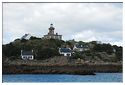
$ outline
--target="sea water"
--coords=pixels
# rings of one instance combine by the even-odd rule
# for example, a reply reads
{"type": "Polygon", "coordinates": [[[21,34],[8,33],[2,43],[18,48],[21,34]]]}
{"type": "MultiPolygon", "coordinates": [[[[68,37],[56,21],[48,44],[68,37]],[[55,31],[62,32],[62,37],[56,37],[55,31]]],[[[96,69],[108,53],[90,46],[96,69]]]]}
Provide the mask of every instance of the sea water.
{"type": "Polygon", "coordinates": [[[37,83],[42,82],[40,83],[45,82],[122,82],[123,80],[123,74],[121,73],[96,73],[96,75],[76,75],[60,74],[15,74],[3,75],[2,78],[3,83],[8,82],[6,83],[11,82],[19,82],[17,83],[21,82],[19,83],[24,82],[39,82],[37,83]]]}

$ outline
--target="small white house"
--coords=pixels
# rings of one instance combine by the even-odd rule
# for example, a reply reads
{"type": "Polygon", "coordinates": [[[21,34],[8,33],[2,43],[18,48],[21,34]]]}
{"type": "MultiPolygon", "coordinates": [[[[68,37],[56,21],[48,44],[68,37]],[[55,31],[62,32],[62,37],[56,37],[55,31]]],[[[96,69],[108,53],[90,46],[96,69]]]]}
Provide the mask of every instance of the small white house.
{"type": "Polygon", "coordinates": [[[59,53],[63,55],[64,56],[71,56],[72,54],[72,50],[69,48],[59,48],[59,53]]]}
{"type": "Polygon", "coordinates": [[[21,50],[21,58],[24,60],[33,60],[34,59],[33,50],[31,51],[25,51],[21,50]]]}

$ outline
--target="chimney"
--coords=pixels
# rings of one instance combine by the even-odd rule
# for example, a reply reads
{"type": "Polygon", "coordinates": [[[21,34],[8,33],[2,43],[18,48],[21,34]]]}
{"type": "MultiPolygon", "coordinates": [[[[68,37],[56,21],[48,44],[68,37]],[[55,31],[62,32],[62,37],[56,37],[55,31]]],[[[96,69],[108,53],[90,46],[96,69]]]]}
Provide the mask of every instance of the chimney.
{"type": "Polygon", "coordinates": [[[33,49],[32,52],[33,54],[33,49]]]}
{"type": "Polygon", "coordinates": [[[83,45],[80,46],[83,47],[83,45]]]}
{"type": "Polygon", "coordinates": [[[21,49],[21,57],[22,55],[23,49],[22,51],[21,49]]]}

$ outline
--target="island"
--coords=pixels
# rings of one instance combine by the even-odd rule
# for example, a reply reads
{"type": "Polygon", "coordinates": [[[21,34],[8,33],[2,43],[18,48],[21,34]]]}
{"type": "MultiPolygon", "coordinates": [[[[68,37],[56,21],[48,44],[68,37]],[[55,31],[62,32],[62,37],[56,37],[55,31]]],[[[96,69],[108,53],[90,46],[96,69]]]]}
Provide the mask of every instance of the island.
{"type": "MultiPolygon", "coordinates": [[[[11,43],[4,45],[3,46],[2,68],[2,73],[5,74],[61,74],[88,75],[95,75],[95,73],[101,72],[106,73],[110,73],[114,72],[114,73],[118,72],[122,72],[122,59],[121,55],[119,51],[120,47],[117,46],[116,49],[118,51],[113,51],[110,53],[109,54],[106,52],[105,51],[109,51],[107,50],[103,51],[103,52],[98,52],[101,51],[96,49],[94,52],[94,49],[98,47],[94,46],[93,48],[83,51],[84,50],[80,51],[77,49],[74,50],[76,51],[71,51],[71,57],[70,54],[70,50],[68,49],[59,49],[57,50],[53,48],[48,48],[42,47],[44,48],[39,49],[38,43],[42,42],[40,41],[47,42],[41,45],[43,46],[47,46],[45,44],[50,44],[60,42],[60,40],[45,40],[33,39],[33,41],[31,37],[31,40],[25,41],[17,40],[11,43]],[[32,47],[33,46],[37,46],[36,48],[34,47],[34,49],[30,51],[29,50],[27,51],[22,50],[22,48],[30,47],[31,45],[30,45],[32,42],[32,47]],[[68,55],[63,54],[62,50],[66,50],[69,52],[69,56],[67,52],[66,54],[68,55]],[[35,44],[33,44],[37,41],[37,45],[35,44]],[[25,46],[23,46],[27,44],[29,45],[25,46]],[[36,51],[36,49],[38,49],[40,50],[36,51]],[[28,53],[31,55],[26,55],[28,53]]],[[[106,45],[108,44],[99,44],[102,45],[106,45]]],[[[68,40],[66,43],[70,43],[68,40]]],[[[109,45],[109,46],[114,47],[110,45],[109,45]]],[[[54,44],[57,45],[59,44],[54,44]]],[[[50,45],[53,46],[55,45],[50,45]]],[[[91,41],[90,43],[92,43],[91,41]]],[[[96,45],[98,45],[97,43],[96,45]]]]}
{"type": "Polygon", "coordinates": [[[5,74],[69,74],[88,75],[95,75],[95,73],[102,72],[122,72],[123,70],[123,48],[122,46],[112,45],[109,43],[103,43],[100,41],[92,41],[88,42],[80,41],[75,41],[74,39],[65,41],[63,40],[62,39],[62,35],[59,35],[57,32],[56,34],[54,33],[55,27],[54,29],[53,24],[51,24],[49,30],[48,34],[44,35],[44,37],[40,38],[33,36],[29,35],[31,34],[26,34],[20,38],[19,39],[15,39],[14,41],[7,44],[3,44],[2,47],[2,73],[5,74]]]}

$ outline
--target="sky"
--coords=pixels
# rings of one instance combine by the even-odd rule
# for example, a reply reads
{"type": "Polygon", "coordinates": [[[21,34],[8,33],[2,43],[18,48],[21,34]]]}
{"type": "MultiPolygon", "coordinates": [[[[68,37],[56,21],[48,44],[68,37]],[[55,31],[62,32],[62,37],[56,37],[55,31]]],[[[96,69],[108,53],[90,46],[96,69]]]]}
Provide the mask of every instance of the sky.
{"type": "Polygon", "coordinates": [[[43,36],[44,35],[48,33],[48,27],[49,29],[51,22],[55,28],[55,34],[56,32],[59,34],[63,36],[63,40],[70,40],[74,39],[77,41],[82,41],[86,42],[93,41],[100,41],[103,43],[109,43],[115,45],[122,46],[123,36],[122,37],[123,31],[123,10],[123,4],[121,3],[3,3],[3,44],[6,44],[13,41],[18,38],[21,38],[23,35],[28,33],[34,36],[42,38],[43,36]]]}

